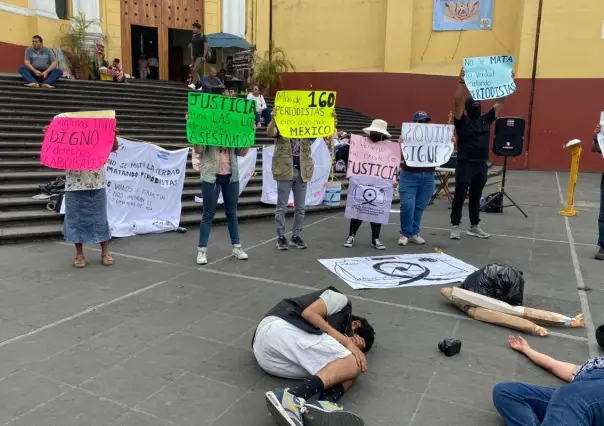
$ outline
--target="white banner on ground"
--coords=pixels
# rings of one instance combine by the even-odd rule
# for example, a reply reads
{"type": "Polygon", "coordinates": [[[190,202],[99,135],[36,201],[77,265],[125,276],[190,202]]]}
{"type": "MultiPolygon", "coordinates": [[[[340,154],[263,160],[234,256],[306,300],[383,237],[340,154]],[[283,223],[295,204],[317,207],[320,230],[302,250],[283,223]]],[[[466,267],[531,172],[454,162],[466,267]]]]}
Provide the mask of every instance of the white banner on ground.
{"type": "Polygon", "coordinates": [[[351,176],[349,183],[348,194],[346,202],[345,215],[346,218],[355,219],[383,224],[388,224],[394,189],[392,181],[384,179],[379,179],[363,176],[351,176]]]}
{"type": "MultiPolygon", "coordinates": [[[[239,181],[239,196],[241,194],[255,173],[255,169],[257,160],[257,148],[251,148],[248,152],[245,157],[237,157],[238,161],[239,181]]],[[[194,201],[203,204],[203,200],[200,196],[195,196],[194,201]]],[[[218,200],[218,204],[223,204],[224,202],[222,192],[221,192],[218,200]]]]}
{"type": "Polygon", "coordinates": [[[107,183],[107,200],[108,220],[112,236],[117,237],[125,237],[141,234],[165,232],[175,230],[179,225],[181,213],[181,199],[185,177],[188,149],[170,151],[149,143],[135,142],[118,137],[119,149],[111,154],[105,167],[105,172],[107,183]]]}
{"type": "Polygon", "coordinates": [[[478,269],[475,267],[445,254],[426,253],[422,254],[387,255],[374,257],[366,257],[331,259],[322,259],[318,261],[354,289],[389,288],[446,284],[463,281],[469,275],[478,269]]]}
{"type": "MultiPolygon", "coordinates": [[[[311,156],[314,163],[314,172],[311,180],[307,186],[306,200],[305,206],[313,206],[322,204],[324,199],[331,171],[331,156],[323,138],[319,138],[314,141],[311,147],[311,156]]],[[[274,154],[274,146],[265,146],[262,151],[263,174],[262,177],[262,195],[261,200],[263,203],[277,205],[277,183],[273,177],[272,170],[272,161],[274,154]]],[[[290,192],[288,203],[289,207],[293,205],[293,192],[290,192]]]]}
{"type": "Polygon", "coordinates": [[[452,139],[454,134],[454,126],[441,124],[409,123],[403,123],[402,128],[402,136],[403,142],[401,146],[404,160],[409,167],[437,167],[448,162],[454,150],[452,139]]]}

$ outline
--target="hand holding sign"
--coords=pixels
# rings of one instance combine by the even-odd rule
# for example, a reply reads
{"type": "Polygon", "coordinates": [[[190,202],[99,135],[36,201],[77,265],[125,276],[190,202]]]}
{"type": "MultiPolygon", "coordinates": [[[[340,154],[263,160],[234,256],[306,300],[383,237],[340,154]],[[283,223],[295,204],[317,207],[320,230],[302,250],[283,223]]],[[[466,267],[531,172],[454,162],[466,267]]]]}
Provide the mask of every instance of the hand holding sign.
{"type": "Polygon", "coordinates": [[[190,144],[216,146],[231,148],[245,148],[253,145],[255,138],[254,124],[255,116],[255,102],[251,100],[197,92],[189,92],[187,120],[187,138],[190,144]]]}
{"type": "Polygon", "coordinates": [[[604,112],[601,113],[600,124],[596,127],[596,131],[598,143],[600,150],[600,151],[604,157],[604,133],[602,128],[604,123],[604,112]]]}
{"type": "Polygon", "coordinates": [[[516,86],[514,80],[513,66],[515,61],[514,56],[501,56],[477,57],[464,59],[464,66],[460,75],[461,81],[464,81],[474,100],[482,100],[502,98],[516,92],[516,86]]]}
{"type": "Polygon", "coordinates": [[[115,118],[56,117],[43,129],[44,139],[40,156],[41,164],[54,169],[87,171],[100,169],[105,163],[114,145],[116,124],[115,118]]]}
{"type": "Polygon", "coordinates": [[[281,135],[287,138],[303,138],[310,139],[323,138],[334,133],[335,126],[333,113],[335,108],[336,96],[336,92],[320,91],[280,91],[276,94],[275,101],[275,106],[273,110],[275,114],[277,126],[281,135]]]}

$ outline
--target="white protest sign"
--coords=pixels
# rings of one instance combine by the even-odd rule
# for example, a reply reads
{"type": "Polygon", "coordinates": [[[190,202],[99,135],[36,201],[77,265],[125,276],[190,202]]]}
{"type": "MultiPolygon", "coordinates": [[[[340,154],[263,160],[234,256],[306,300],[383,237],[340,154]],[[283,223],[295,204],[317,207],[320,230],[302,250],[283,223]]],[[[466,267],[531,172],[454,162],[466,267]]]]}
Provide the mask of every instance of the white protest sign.
{"type": "Polygon", "coordinates": [[[600,150],[603,156],[604,156],[604,112],[601,113],[600,121],[601,129],[599,133],[597,135],[597,139],[600,150]]]}
{"type": "MultiPolygon", "coordinates": [[[[311,147],[311,157],[314,163],[314,172],[311,181],[307,183],[307,188],[305,206],[313,206],[322,204],[324,199],[331,171],[331,158],[330,153],[323,139],[315,139],[311,147]]],[[[262,151],[262,191],[261,202],[268,204],[276,205],[278,192],[277,189],[277,183],[272,174],[272,161],[274,154],[274,146],[265,146],[262,151]]],[[[288,202],[289,206],[293,205],[293,192],[290,191],[288,202]]]]}
{"type": "Polygon", "coordinates": [[[482,100],[502,98],[508,96],[516,91],[516,85],[512,76],[512,72],[515,61],[513,56],[498,55],[494,56],[476,57],[464,59],[465,83],[474,100],[482,100]]]}
{"type": "Polygon", "coordinates": [[[437,167],[448,162],[454,150],[454,146],[452,140],[454,132],[454,125],[414,123],[403,123],[402,128],[402,136],[403,142],[401,146],[403,157],[406,165],[410,167],[437,167]]]}
{"type": "Polygon", "coordinates": [[[363,176],[351,176],[349,183],[348,194],[346,202],[345,215],[346,218],[355,219],[383,224],[388,224],[389,216],[394,192],[393,181],[384,179],[379,179],[363,176]]]}
{"type": "MultiPolygon", "coordinates": [[[[251,148],[248,152],[245,157],[237,157],[238,162],[239,182],[239,196],[241,194],[255,173],[255,169],[257,160],[257,148],[251,148]]],[[[222,192],[220,192],[217,204],[223,204],[224,202],[222,192]]],[[[202,204],[203,200],[201,197],[195,196],[194,201],[202,204]]]]}
{"type": "Polygon", "coordinates": [[[125,237],[140,234],[165,232],[175,230],[179,225],[181,214],[181,200],[188,154],[188,148],[170,151],[149,143],[133,142],[118,137],[119,149],[111,154],[105,167],[105,172],[107,183],[107,208],[108,220],[112,236],[117,237],[125,237]]]}
{"type": "Polygon", "coordinates": [[[322,259],[318,261],[354,289],[389,288],[399,288],[413,286],[439,285],[457,282],[461,282],[478,269],[473,266],[443,253],[424,253],[420,254],[407,254],[349,258],[331,259],[322,259]]]}

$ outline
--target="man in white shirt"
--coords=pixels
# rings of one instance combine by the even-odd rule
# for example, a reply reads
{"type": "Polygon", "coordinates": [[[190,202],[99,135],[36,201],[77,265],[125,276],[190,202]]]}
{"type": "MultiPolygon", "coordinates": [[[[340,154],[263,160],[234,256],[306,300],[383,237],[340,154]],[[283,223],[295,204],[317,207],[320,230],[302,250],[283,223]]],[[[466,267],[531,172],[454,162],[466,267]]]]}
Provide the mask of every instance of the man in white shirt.
{"type": "Polygon", "coordinates": [[[280,425],[297,426],[308,426],[328,424],[335,426],[361,426],[365,423],[356,415],[342,411],[336,404],[359,375],[367,371],[367,363],[364,353],[372,347],[376,334],[365,318],[352,316],[352,305],[346,296],[337,291],[333,286],[301,297],[282,300],[268,312],[258,326],[252,343],[255,357],[261,368],[271,375],[292,379],[307,379],[295,388],[266,393],[268,409],[280,425]],[[317,394],[319,401],[311,403],[305,402],[317,394]]]}

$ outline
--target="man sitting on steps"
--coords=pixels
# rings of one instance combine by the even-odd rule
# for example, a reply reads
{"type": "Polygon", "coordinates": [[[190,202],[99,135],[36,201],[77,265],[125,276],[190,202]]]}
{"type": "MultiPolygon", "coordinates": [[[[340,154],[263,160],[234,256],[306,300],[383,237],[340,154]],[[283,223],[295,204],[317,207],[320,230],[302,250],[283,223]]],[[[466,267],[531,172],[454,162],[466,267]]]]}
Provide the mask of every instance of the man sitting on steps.
{"type": "Polygon", "coordinates": [[[306,379],[293,389],[266,392],[267,406],[279,426],[362,426],[365,422],[354,414],[345,412],[336,404],[359,375],[367,371],[367,363],[364,353],[372,347],[376,333],[366,319],[352,315],[352,306],[348,298],[333,287],[295,298],[282,300],[267,313],[257,328],[252,344],[255,357],[260,367],[271,375],[291,379],[306,379]],[[311,403],[306,402],[315,395],[319,400],[311,403]]]}
{"type": "Polygon", "coordinates": [[[62,76],[63,71],[57,67],[57,60],[52,50],[43,46],[43,38],[37,34],[32,37],[32,47],[28,47],[25,52],[24,62],[24,66],[19,67],[19,72],[23,77],[26,82],[25,86],[32,87],[40,87],[40,83],[43,88],[54,88],[54,83],[62,76]]]}

